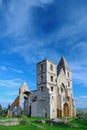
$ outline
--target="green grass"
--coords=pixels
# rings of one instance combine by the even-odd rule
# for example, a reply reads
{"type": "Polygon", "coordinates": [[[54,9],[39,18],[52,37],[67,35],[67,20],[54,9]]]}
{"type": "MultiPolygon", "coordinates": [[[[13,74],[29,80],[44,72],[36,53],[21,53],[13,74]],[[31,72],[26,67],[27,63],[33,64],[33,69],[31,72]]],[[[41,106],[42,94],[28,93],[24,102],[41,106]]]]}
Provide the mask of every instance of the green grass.
{"type": "Polygon", "coordinates": [[[87,128],[87,120],[82,120],[74,119],[75,120],[71,121],[72,124],[76,124],[80,127],[78,128],[82,128],[86,130],[87,128]]]}
{"type": "Polygon", "coordinates": [[[43,128],[39,128],[35,126],[29,125],[25,125],[11,126],[0,126],[0,130],[87,130],[87,126],[86,128],[81,127],[75,128],[66,127],[60,126],[51,126],[46,124],[41,126],[43,126],[43,128]],[[43,129],[44,128],[46,129],[43,129]]]}
{"type": "Polygon", "coordinates": [[[0,130],[40,130],[42,129],[35,127],[37,126],[27,125],[20,125],[16,126],[0,126],[0,130]]]}
{"type": "MultiPolygon", "coordinates": [[[[71,125],[67,126],[52,126],[48,124],[43,124],[37,123],[34,121],[39,120],[45,120],[48,118],[29,118],[23,117],[22,119],[20,118],[18,119],[22,120],[26,120],[34,124],[30,124],[24,125],[23,124],[15,126],[0,126],[0,130],[87,130],[87,119],[86,121],[82,121],[77,119],[74,119],[68,123],[76,126],[73,128],[72,129],[71,125]]],[[[6,118],[0,118],[1,119],[8,119],[6,118]]]]}
{"type": "Polygon", "coordinates": [[[0,117],[0,120],[5,120],[9,118],[6,117],[0,117]]]}

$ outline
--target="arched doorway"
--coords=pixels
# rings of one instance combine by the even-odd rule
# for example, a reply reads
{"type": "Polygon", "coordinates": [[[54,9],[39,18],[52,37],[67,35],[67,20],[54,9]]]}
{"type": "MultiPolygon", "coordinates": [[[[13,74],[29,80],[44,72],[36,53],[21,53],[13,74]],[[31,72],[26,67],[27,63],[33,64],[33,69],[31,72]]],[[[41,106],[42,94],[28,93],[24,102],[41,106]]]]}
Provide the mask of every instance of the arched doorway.
{"type": "Polygon", "coordinates": [[[65,103],[64,106],[64,117],[69,117],[69,107],[67,103],[65,103]]]}

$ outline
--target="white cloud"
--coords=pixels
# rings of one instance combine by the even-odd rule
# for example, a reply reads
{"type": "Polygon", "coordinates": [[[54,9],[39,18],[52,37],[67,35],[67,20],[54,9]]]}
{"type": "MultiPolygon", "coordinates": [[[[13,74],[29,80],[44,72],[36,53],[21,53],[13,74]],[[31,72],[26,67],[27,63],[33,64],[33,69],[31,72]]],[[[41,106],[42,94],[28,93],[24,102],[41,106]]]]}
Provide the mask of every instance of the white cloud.
{"type": "MultiPolygon", "coordinates": [[[[28,33],[30,32],[31,34],[32,29],[31,14],[31,7],[34,6],[42,6],[44,4],[49,4],[53,2],[55,0],[36,0],[30,1],[32,0],[25,0],[27,1],[23,0],[18,1],[16,0],[12,0],[11,2],[10,0],[9,7],[5,9],[7,10],[3,12],[5,13],[3,13],[5,17],[5,19],[4,19],[6,23],[7,28],[6,29],[4,33],[0,33],[2,34],[0,36],[4,36],[11,35],[14,37],[16,37],[20,39],[21,36],[21,39],[23,35],[23,38],[25,34],[26,36],[25,32],[26,33],[27,28],[29,28],[29,32],[28,33]]],[[[2,6],[4,6],[3,4],[2,6]]]]}
{"type": "Polygon", "coordinates": [[[87,96],[79,96],[81,97],[76,97],[75,100],[77,109],[78,108],[87,108],[87,96]]]}
{"type": "MultiPolygon", "coordinates": [[[[66,23],[60,30],[59,29],[57,33],[56,46],[57,47],[59,43],[59,46],[61,46],[61,41],[63,41],[62,46],[64,46],[64,51],[65,51],[68,58],[71,63],[70,62],[72,73],[73,71],[73,76],[74,82],[77,82],[78,84],[82,84],[81,83],[85,85],[86,87],[87,85],[87,59],[86,61],[87,53],[87,37],[86,39],[87,31],[87,14],[86,16],[87,9],[84,9],[84,11],[80,10],[78,11],[80,12],[76,14],[78,14],[76,18],[75,12],[74,10],[73,23],[72,22],[69,24],[67,25],[66,23]]],[[[77,9],[76,11],[78,12],[77,9]]]]}
{"type": "Polygon", "coordinates": [[[0,6],[2,6],[2,0],[0,0],[0,6]]]}
{"type": "MultiPolygon", "coordinates": [[[[72,72],[73,82],[79,84],[84,84],[82,85],[87,86],[87,77],[86,79],[87,76],[87,72],[86,74],[87,70],[87,66],[86,65],[87,63],[83,62],[82,63],[82,59],[81,62],[79,59],[79,62],[77,61],[70,62],[72,72]]],[[[83,58],[83,60],[84,60],[84,59],[83,58]]]]}
{"type": "Polygon", "coordinates": [[[23,71],[18,69],[12,68],[10,68],[11,70],[17,73],[21,74],[25,73],[23,71]]]}
{"type": "Polygon", "coordinates": [[[55,0],[38,0],[40,3],[45,4],[51,3],[55,0]]]}
{"type": "Polygon", "coordinates": [[[21,79],[13,79],[11,80],[0,80],[0,87],[15,88],[20,87],[21,83],[21,79]]]}
{"type": "Polygon", "coordinates": [[[12,46],[10,49],[11,51],[8,50],[8,52],[9,54],[16,53],[18,54],[25,59],[25,60],[28,64],[31,63],[36,63],[41,60],[46,58],[50,58],[56,60],[54,59],[59,60],[57,58],[60,54],[59,53],[54,51],[52,48],[47,48],[49,47],[45,48],[44,42],[40,41],[42,42],[38,41],[40,42],[35,41],[37,42],[31,42],[31,44],[26,44],[28,43],[21,45],[17,45],[13,48],[12,46]],[[50,54],[52,55],[47,55],[50,54]]]}
{"type": "MultiPolygon", "coordinates": [[[[73,70],[73,74],[74,80],[75,81],[79,83],[83,83],[86,87],[87,79],[86,81],[87,73],[86,75],[87,70],[86,66],[85,68],[82,66],[87,65],[87,59],[86,61],[87,53],[87,46],[86,42],[83,41],[82,43],[80,40],[81,38],[87,35],[87,13],[87,8],[83,8],[77,7],[74,9],[70,10],[70,14],[66,16],[70,22],[71,23],[66,23],[59,29],[58,29],[51,34],[51,36],[50,36],[44,40],[45,39],[37,39],[39,40],[34,39],[30,40],[27,42],[21,40],[21,42],[19,43],[15,43],[15,47],[11,46],[9,47],[8,51],[9,54],[16,53],[18,54],[25,59],[27,63],[35,63],[40,60],[51,57],[51,59],[57,60],[57,56],[58,58],[61,54],[59,52],[55,52],[51,46],[51,50],[48,45],[47,47],[45,44],[46,42],[47,44],[53,41],[54,44],[52,46],[59,49],[58,51],[60,51],[61,49],[61,53],[63,53],[62,50],[66,52],[69,58],[70,55],[70,62],[72,59],[71,68],[73,70]],[[63,40],[66,40],[66,45],[65,42],[61,46],[61,41],[63,40]]],[[[40,6],[46,4],[52,3],[54,1],[52,0],[32,0],[34,1],[26,0],[22,0],[19,2],[16,0],[12,0],[9,6],[9,9],[7,9],[6,13],[5,13],[8,26],[7,32],[7,36],[8,34],[12,34],[19,37],[20,39],[23,37],[18,36],[23,34],[23,36],[25,36],[24,33],[26,32],[27,26],[29,29],[29,33],[30,33],[32,29],[31,16],[31,12],[30,10],[32,6],[40,6]]],[[[16,72],[22,73],[22,71],[20,70],[16,71],[16,69],[13,70],[16,72]]],[[[7,52],[5,49],[6,53],[8,53],[7,52]]],[[[29,39],[31,39],[30,36],[29,39]]]]}
{"type": "Polygon", "coordinates": [[[0,99],[0,103],[3,107],[7,107],[10,103],[11,105],[13,101],[12,99],[0,99]]]}
{"type": "Polygon", "coordinates": [[[25,73],[22,71],[22,70],[10,67],[11,66],[7,67],[3,65],[1,67],[0,65],[0,69],[4,71],[8,71],[6,70],[11,71],[21,74],[25,73]]]}
{"type": "MultiPolygon", "coordinates": [[[[65,39],[68,39],[72,41],[74,40],[78,41],[76,40],[79,39],[84,35],[85,35],[85,32],[87,35],[87,25],[86,27],[87,22],[87,18],[86,13],[84,17],[83,15],[83,17],[79,22],[77,19],[77,23],[69,24],[67,26],[67,24],[63,26],[62,27],[57,33],[58,41],[65,39]],[[70,39],[70,38],[74,38],[75,39],[70,39]]],[[[74,44],[74,43],[75,42],[71,43],[74,44]]],[[[70,43],[69,44],[70,46],[70,43]]]]}
{"type": "Polygon", "coordinates": [[[0,66],[0,69],[5,71],[9,69],[5,66],[0,66]]]}
{"type": "Polygon", "coordinates": [[[8,96],[17,96],[18,95],[18,91],[11,91],[5,94],[8,96]]]}

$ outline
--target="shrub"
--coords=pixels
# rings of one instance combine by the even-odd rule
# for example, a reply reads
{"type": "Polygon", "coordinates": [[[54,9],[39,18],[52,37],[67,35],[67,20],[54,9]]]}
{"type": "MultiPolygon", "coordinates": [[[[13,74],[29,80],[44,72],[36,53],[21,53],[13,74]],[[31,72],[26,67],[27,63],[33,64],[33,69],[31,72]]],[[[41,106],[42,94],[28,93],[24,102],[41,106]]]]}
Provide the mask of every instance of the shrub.
{"type": "Polygon", "coordinates": [[[78,111],[76,115],[77,118],[81,120],[87,120],[87,113],[82,111],[78,111]]]}

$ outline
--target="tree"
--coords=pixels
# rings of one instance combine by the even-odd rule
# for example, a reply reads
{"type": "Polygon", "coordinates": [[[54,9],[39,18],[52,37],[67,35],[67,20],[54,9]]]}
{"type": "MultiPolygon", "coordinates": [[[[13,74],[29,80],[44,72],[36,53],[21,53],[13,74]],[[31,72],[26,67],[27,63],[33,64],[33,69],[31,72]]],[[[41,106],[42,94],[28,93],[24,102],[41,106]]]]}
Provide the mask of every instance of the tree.
{"type": "Polygon", "coordinates": [[[9,109],[10,109],[10,104],[8,104],[8,106],[6,110],[6,114],[7,114],[9,109]]]}
{"type": "Polygon", "coordinates": [[[7,110],[11,109],[10,108],[10,104],[8,104],[7,110]]]}
{"type": "Polygon", "coordinates": [[[3,111],[2,105],[0,103],[0,115],[2,115],[3,111]]]}

